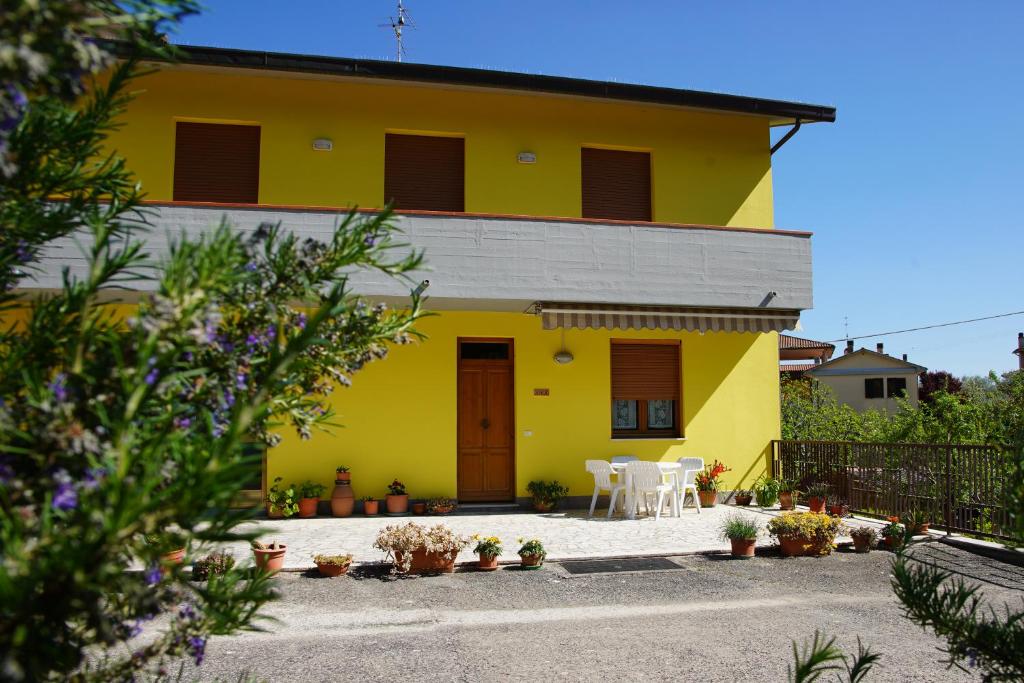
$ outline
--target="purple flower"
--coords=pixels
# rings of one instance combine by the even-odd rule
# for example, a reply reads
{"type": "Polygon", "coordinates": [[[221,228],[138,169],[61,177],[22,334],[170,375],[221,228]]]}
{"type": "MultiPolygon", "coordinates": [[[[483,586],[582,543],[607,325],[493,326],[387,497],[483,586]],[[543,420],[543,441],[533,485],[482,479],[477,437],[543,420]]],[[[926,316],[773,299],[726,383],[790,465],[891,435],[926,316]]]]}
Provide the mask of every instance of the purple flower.
{"type": "Polygon", "coordinates": [[[203,636],[193,636],[188,639],[188,643],[191,653],[195,660],[196,666],[200,666],[203,662],[206,640],[203,636]]]}
{"type": "Polygon", "coordinates": [[[21,263],[27,263],[33,259],[33,252],[29,247],[27,242],[20,240],[16,248],[15,253],[16,259],[21,263]]]}
{"type": "Polygon", "coordinates": [[[225,389],[223,399],[224,404],[227,408],[231,408],[235,402],[235,398],[233,392],[229,389],[225,389]]]}
{"type": "Polygon", "coordinates": [[[58,403],[66,401],[68,397],[68,393],[65,385],[66,379],[66,375],[60,372],[48,386],[49,389],[58,403]]]}
{"type": "Polygon", "coordinates": [[[247,375],[243,372],[238,372],[236,378],[236,385],[237,389],[241,390],[245,390],[247,386],[247,375]]]}
{"type": "Polygon", "coordinates": [[[194,354],[191,352],[184,352],[182,356],[182,360],[185,362],[190,363],[194,360],[194,354]]]}
{"type": "Polygon", "coordinates": [[[162,578],[162,573],[158,564],[154,563],[147,568],[144,574],[144,580],[148,586],[154,586],[160,582],[162,578]]]}
{"type": "Polygon", "coordinates": [[[157,368],[152,368],[147,374],[144,379],[145,383],[149,386],[153,386],[157,381],[159,377],[159,372],[157,368]]]}
{"type": "Polygon", "coordinates": [[[233,343],[225,341],[222,345],[222,348],[225,353],[232,353],[235,347],[234,347],[233,343]]]}
{"type": "Polygon", "coordinates": [[[250,262],[246,264],[245,269],[248,272],[254,272],[258,269],[258,265],[254,262],[250,262]]]}
{"type": "Polygon", "coordinates": [[[174,420],[174,427],[181,429],[187,429],[192,425],[192,420],[188,417],[176,417],[174,420]]]}
{"type": "Polygon", "coordinates": [[[197,619],[197,614],[192,603],[186,602],[179,606],[179,616],[182,620],[189,621],[197,619]]]}
{"type": "Polygon", "coordinates": [[[77,508],[78,499],[76,490],[71,482],[66,481],[58,484],[57,488],[52,500],[52,507],[57,510],[62,511],[69,511],[77,508]]]}
{"type": "Polygon", "coordinates": [[[134,638],[141,634],[142,630],[141,625],[141,620],[135,619],[133,623],[128,632],[129,638],[134,638]]]}
{"type": "Polygon", "coordinates": [[[376,235],[371,233],[372,234],[367,234],[364,238],[364,245],[367,247],[373,247],[375,244],[377,239],[376,235]]]}
{"type": "Polygon", "coordinates": [[[266,334],[268,339],[272,341],[276,338],[276,329],[274,325],[268,326],[266,334]]]}
{"type": "Polygon", "coordinates": [[[95,490],[99,485],[102,479],[106,476],[107,472],[105,468],[98,467],[96,468],[90,468],[86,470],[83,480],[80,487],[85,490],[95,490]]]}
{"type": "Polygon", "coordinates": [[[296,325],[300,330],[304,329],[307,323],[307,316],[303,313],[300,312],[297,316],[296,321],[296,325]]]}
{"type": "Polygon", "coordinates": [[[254,334],[250,333],[247,337],[246,342],[247,346],[251,348],[255,347],[261,344],[261,340],[254,334]]]}

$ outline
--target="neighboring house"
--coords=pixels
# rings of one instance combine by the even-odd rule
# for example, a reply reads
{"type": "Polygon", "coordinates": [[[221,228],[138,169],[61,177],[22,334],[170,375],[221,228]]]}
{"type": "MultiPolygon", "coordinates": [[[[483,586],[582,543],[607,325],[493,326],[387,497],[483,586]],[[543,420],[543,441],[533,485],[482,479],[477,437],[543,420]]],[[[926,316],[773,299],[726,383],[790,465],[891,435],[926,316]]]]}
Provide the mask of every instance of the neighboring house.
{"type": "Polygon", "coordinates": [[[784,334],[779,334],[779,355],[780,363],[779,368],[780,376],[792,379],[800,379],[806,371],[830,359],[835,349],[834,344],[806,339],[784,334]]]}
{"type": "MultiPolygon", "coordinates": [[[[756,477],[779,430],[777,332],[792,328],[812,302],[811,233],[774,229],[770,131],[773,127],[834,121],[832,107],[656,87],[440,66],[186,46],[181,62],[139,80],[140,94],[109,141],[137,174],[156,214],[148,248],[158,256],[167,250],[166,234],[183,230],[194,236],[225,217],[243,233],[266,221],[278,221],[301,236],[325,237],[345,207],[379,207],[392,200],[407,241],[427,252],[428,308],[441,314],[422,321],[425,342],[398,348],[354,377],[354,385],[331,396],[344,429],[303,442],[291,433],[267,456],[264,477],[329,482],[336,465],[350,465],[356,494],[382,495],[392,478],[403,479],[414,496],[455,495],[463,502],[513,501],[533,479],[559,479],[580,497],[593,490],[583,460],[627,453],[650,459],[696,455],[756,477]]],[[[354,284],[358,292],[397,306],[408,300],[408,291],[376,273],[362,273],[354,284]]],[[[70,246],[34,284],[41,289],[59,287],[60,265],[81,274],[82,263],[70,246]]]]}
{"type": "Polygon", "coordinates": [[[873,409],[891,413],[897,411],[896,397],[905,396],[912,406],[917,407],[919,398],[918,376],[928,368],[907,361],[905,354],[901,360],[885,354],[882,343],[877,344],[877,351],[862,348],[854,352],[851,340],[843,355],[808,370],[805,374],[832,390],[837,400],[852,407],[859,412],[873,409]]]}

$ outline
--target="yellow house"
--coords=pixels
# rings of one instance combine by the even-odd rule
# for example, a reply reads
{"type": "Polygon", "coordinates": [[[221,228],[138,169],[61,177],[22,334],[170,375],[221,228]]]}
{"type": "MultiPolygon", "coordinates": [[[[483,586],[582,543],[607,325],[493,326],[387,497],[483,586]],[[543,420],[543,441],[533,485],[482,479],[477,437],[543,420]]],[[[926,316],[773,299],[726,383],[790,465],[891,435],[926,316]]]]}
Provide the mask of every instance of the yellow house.
{"type": "MultiPolygon", "coordinates": [[[[201,232],[225,216],[241,232],[274,220],[300,234],[323,236],[341,210],[379,208],[392,201],[410,243],[427,251],[428,308],[440,314],[421,323],[426,341],[395,350],[354,377],[354,386],[333,394],[342,429],[304,443],[291,434],[267,454],[263,480],[332,482],[336,465],[350,466],[355,494],[380,496],[394,477],[406,482],[413,497],[454,496],[464,503],[511,503],[524,497],[531,479],[558,479],[588,501],[593,484],[583,460],[626,454],[665,461],[692,455],[727,463],[726,489],[749,484],[764,471],[771,440],[779,437],[778,331],[795,328],[801,311],[812,306],[810,232],[774,229],[771,128],[835,121],[832,107],[657,87],[428,65],[190,47],[183,60],[137,82],[140,92],[111,143],[137,174],[157,215],[149,248],[159,254],[168,231],[201,232]]],[[[372,298],[401,306],[409,294],[384,278],[363,275],[357,290],[372,298]]],[[[35,282],[41,288],[57,286],[58,268],[35,282]]],[[[72,273],[81,264],[66,255],[72,273]]]]}

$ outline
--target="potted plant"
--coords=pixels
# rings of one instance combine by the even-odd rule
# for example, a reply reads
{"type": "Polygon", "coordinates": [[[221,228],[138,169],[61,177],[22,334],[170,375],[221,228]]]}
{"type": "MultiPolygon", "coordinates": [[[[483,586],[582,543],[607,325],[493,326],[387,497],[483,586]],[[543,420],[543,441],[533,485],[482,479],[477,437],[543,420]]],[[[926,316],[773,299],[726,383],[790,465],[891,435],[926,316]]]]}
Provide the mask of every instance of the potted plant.
{"type": "Polygon", "coordinates": [[[365,496],[363,499],[363,511],[366,516],[376,516],[379,512],[379,501],[372,496],[365,496]]]}
{"type": "Polygon", "coordinates": [[[255,561],[256,567],[261,570],[269,572],[275,572],[280,571],[283,567],[287,546],[276,541],[266,544],[253,540],[251,546],[255,561]]]}
{"type": "Polygon", "coordinates": [[[193,562],[191,579],[197,581],[203,581],[207,580],[212,576],[221,576],[225,574],[233,568],[236,562],[233,556],[221,551],[216,551],[193,562]]]}
{"type": "Polygon", "coordinates": [[[153,546],[160,552],[160,563],[166,572],[173,565],[178,565],[183,562],[186,550],[184,539],[177,534],[169,533],[151,533],[145,535],[144,539],[148,545],[153,546]]]}
{"type": "Polygon", "coordinates": [[[914,510],[903,515],[901,520],[912,535],[923,535],[928,533],[930,526],[930,518],[923,510],[914,510]]]}
{"type": "Polygon", "coordinates": [[[459,552],[469,544],[469,539],[456,534],[447,527],[439,524],[429,528],[411,521],[401,525],[388,525],[379,531],[373,546],[386,553],[386,559],[392,561],[395,571],[402,573],[450,573],[454,571],[454,563],[459,552]]]}
{"type": "Polygon", "coordinates": [[[875,528],[867,526],[861,526],[851,532],[851,536],[853,540],[855,552],[860,553],[868,553],[877,542],[879,534],[875,528]]]}
{"type": "Polygon", "coordinates": [[[717,499],[719,484],[719,477],[725,472],[730,471],[730,469],[716,459],[713,464],[707,467],[696,475],[695,483],[702,507],[713,507],[717,503],[717,499]]]}
{"type": "Polygon", "coordinates": [[[351,482],[351,477],[350,468],[346,466],[342,465],[336,467],[336,481],[351,482]]]}
{"type": "Polygon", "coordinates": [[[842,500],[837,500],[829,504],[829,514],[839,517],[845,517],[849,515],[850,509],[849,504],[842,500]]]}
{"type": "Polygon", "coordinates": [[[427,506],[426,502],[422,501],[417,501],[412,503],[411,508],[413,514],[419,516],[425,515],[427,511],[427,506]]]}
{"type": "Polygon", "coordinates": [[[307,518],[316,516],[319,500],[326,490],[324,485],[307,480],[298,486],[300,497],[298,503],[298,513],[300,517],[307,518]]]}
{"type": "Polygon", "coordinates": [[[568,495],[569,489],[555,480],[549,482],[542,480],[536,480],[528,482],[527,491],[531,495],[534,509],[539,512],[550,512],[556,508],[560,500],[568,495]]]}
{"type": "Polygon", "coordinates": [[[282,478],[277,476],[267,494],[266,501],[268,508],[268,516],[272,518],[290,517],[294,515],[298,512],[298,494],[293,483],[286,488],[281,486],[282,478]]]}
{"type": "Polygon", "coordinates": [[[753,499],[753,495],[751,490],[743,489],[734,490],[734,501],[737,506],[749,506],[753,499]]]}
{"type": "Polygon", "coordinates": [[[426,504],[427,512],[433,515],[446,515],[457,509],[457,501],[446,497],[441,497],[428,500],[426,504]]]}
{"type": "Polygon", "coordinates": [[[479,555],[478,569],[482,571],[492,571],[498,569],[498,558],[501,554],[503,550],[500,539],[496,536],[484,537],[475,534],[472,538],[477,541],[474,552],[479,555]]]}
{"type": "Polygon", "coordinates": [[[351,554],[337,555],[316,554],[313,558],[319,572],[322,576],[329,577],[336,577],[347,573],[352,563],[353,556],[351,554]]]}
{"type": "Polygon", "coordinates": [[[517,540],[522,544],[518,552],[521,559],[521,569],[535,569],[541,567],[546,556],[546,551],[542,543],[539,539],[531,539],[527,540],[520,538],[517,540]]]}
{"type": "Polygon", "coordinates": [[[330,500],[331,512],[333,516],[343,518],[351,516],[355,507],[355,495],[351,486],[351,478],[348,472],[348,468],[344,466],[339,466],[337,470],[335,483],[330,500]]]}
{"type": "Polygon", "coordinates": [[[772,477],[763,474],[754,484],[753,490],[756,495],[758,505],[763,508],[768,508],[772,507],[778,502],[780,490],[780,481],[772,477]]]}
{"type": "Polygon", "coordinates": [[[407,513],[409,504],[409,497],[406,491],[405,485],[397,479],[394,479],[392,483],[387,486],[389,491],[385,501],[387,514],[403,514],[407,513]]]}
{"type": "Polygon", "coordinates": [[[755,544],[759,529],[758,524],[746,516],[737,513],[732,515],[724,520],[721,527],[722,536],[731,542],[731,552],[733,557],[742,558],[751,558],[755,556],[755,544]]]}
{"type": "Polygon", "coordinates": [[[817,513],[824,513],[828,496],[831,488],[826,482],[814,482],[809,485],[805,494],[809,511],[817,513]]]}
{"type": "Polygon", "coordinates": [[[833,550],[835,538],[842,526],[842,522],[837,518],[813,512],[789,512],[773,518],[768,523],[768,531],[778,539],[783,556],[789,557],[805,555],[812,556],[829,555],[833,550]]]}
{"type": "Polygon", "coordinates": [[[780,509],[785,510],[795,510],[795,500],[799,493],[794,482],[784,479],[778,479],[779,491],[779,497],[780,509]]]}
{"type": "Polygon", "coordinates": [[[906,529],[905,525],[896,520],[898,518],[889,518],[889,522],[881,531],[881,535],[886,545],[889,549],[894,551],[900,548],[904,544],[906,537],[906,529]]]}

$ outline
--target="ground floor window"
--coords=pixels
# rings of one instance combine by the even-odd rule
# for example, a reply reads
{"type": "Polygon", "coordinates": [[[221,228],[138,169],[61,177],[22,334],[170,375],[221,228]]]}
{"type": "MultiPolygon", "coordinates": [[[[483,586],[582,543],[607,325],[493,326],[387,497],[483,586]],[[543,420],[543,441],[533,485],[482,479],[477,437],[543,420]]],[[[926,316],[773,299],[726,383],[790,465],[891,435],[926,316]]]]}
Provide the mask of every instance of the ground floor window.
{"type": "Polygon", "coordinates": [[[665,437],[681,437],[680,412],[680,343],[674,340],[662,341],[613,340],[611,348],[612,402],[612,436],[620,438],[665,437]]]}

